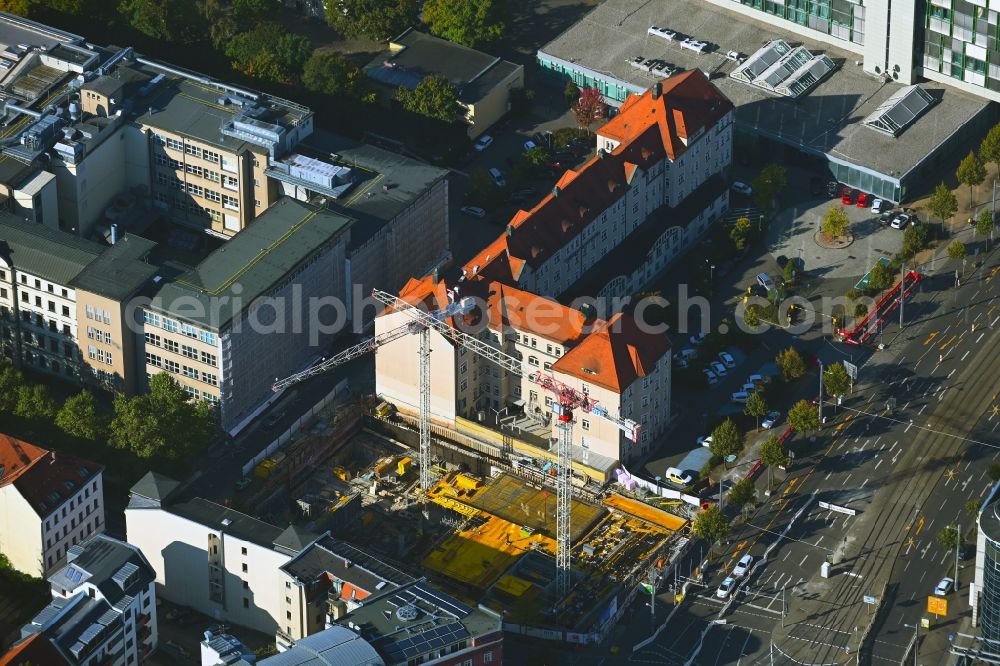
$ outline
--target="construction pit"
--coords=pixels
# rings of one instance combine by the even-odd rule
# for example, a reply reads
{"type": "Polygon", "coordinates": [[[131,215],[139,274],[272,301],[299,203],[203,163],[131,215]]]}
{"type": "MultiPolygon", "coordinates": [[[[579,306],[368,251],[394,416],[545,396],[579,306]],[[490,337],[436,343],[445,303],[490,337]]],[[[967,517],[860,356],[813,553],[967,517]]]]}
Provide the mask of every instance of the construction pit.
{"type": "Polygon", "coordinates": [[[587,633],[608,620],[608,611],[623,607],[655,563],[665,564],[686,540],[687,520],[645,503],[609,492],[598,502],[575,496],[571,504],[572,580],[570,596],[558,604],[555,597],[556,497],[554,488],[495,467],[493,477],[478,477],[451,462],[435,467],[435,482],[424,503],[418,488],[419,476],[414,452],[395,441],[365,428],[353,435],[328,458],[297,478],[283,499],[291,520],[318,533],[328,530],[390,560],[408,563],[404,568],[416,575],[426,575],[437,585],[470,604],[482,604],[504,613],[507,624],[546,631],[587,633]]]}

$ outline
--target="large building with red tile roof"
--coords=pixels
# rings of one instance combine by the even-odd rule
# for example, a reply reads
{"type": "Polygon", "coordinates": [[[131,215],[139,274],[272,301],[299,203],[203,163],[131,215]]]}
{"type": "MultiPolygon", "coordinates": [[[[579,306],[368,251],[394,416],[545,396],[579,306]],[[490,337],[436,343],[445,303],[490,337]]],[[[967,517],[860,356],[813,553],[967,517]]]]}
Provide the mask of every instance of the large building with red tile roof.
{"type": "Polygon", "coordinates": [[[77,457],[49,450],[7,435],[0,433],[0,551],[6,555],[14,568],[34,576],[43,576],[63,562],[69,548],[105,530],[103,490],[103,466],[77,457]]]}
{"type": "Polygon", "coordinates": [[[728,207],[728,190],[719,175],[732,164],[733,104],[697,69],[660,81],[642,95],[629,96],[618,115],[597,132],[596,154],[578,169],[565,171],[550,193],[529,210],[519,210],[508,223],[504,232],[465,264],[462,270],[464,280],[500,281],[531,292],[553,296],[563,295],[607,254],[640,230],[651,239],[644,257],[641,251],[636,259],[658,272],[706,231],[708,225],[728,207]],[[693,195],[702,203],[692,210],[680,206],[693,195]]]}

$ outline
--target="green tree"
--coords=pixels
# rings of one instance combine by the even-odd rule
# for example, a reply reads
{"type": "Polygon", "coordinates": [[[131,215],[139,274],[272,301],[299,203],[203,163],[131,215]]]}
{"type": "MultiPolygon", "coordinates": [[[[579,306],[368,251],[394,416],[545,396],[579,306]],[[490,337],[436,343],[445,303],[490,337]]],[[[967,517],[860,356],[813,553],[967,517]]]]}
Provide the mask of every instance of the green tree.
{"type": "Polygon", "coordinates": [[[957,199],[954,193],[948,188],[944,182],[940,182],[935,188],[928,202],[928,209],[931,214],[940,219],[943,223],[957,212],[958,208],[957,199]]]}
{"type": "Polygon", "coordinates": [[[241,24],[249,24],[273,16],[280,8],[280,4],[279,0],[232,0],[233,15],[235,20],[241,24]]]}
{"type": "Polygon", "coordinates": [[[787,182],[787,175],[784,167],[776,164],[770,164],[765,166],[751,184],[755,204],[762,210],[767,211],[771,209],[774,201],[785,187],[787,182]]]}
{"type": "Polygon", "coordinates": [[[748,397],[744,409],[745,414],[755,418],[757,425],[758,430],[760,426],[760,419],[768,414],[769,408],[765,399],[761,392],[757,391],[752,391],[748,397]]]}
{"type": "Polygon", "coordinates": [[[701,510],[695,518],[693,525],[693,530],[698,537],[706,540],[712,543],[719,542],[727,536],[731,527],[718,505],[713,504],[705,509],[701,510]]]}
{"type": "Polygon", "coordinates": [[[925,224],[910,224],[904,232],[901,254],[907,259],[912,257],[926,246],[929,239],[929,227],[925,224]]]}
{"type": "Polygon", "coordinates": [[[978,515],[984,502],[980,497],[976,499],[970,499],[964,503],[964,508],[967,515],[971,518],[976,518],[978,515]]]}
{"type": "Polygon", "coordinates": [[[537,169],[546,165],[549,161],[550,157],[547,150],[540,146],[535,146],[523,152],[522,159],[531,169],[537,169]]]}
{"type": "Polygon", "coordinates": [[[297,79],[301,73],[304,65],[312,53],[312,46],[307,38],[289,33],[281,26],[272,22],[261,22],[250,30],[235,35],[226,45],[225,54],[232,59],[234,68],[251,76],[277,82],[290,83],[297,79]]]}
{"type": "Polygon", "coordinates": [[[385,41],[398,35],[417,22],[419,7],[416,0],[327,0],[324,4],[325,16],[329,25],[340,34],[350,38],[362,36],[379,41],[385,41]]]}
{"type": "Polygon", "coordinates": [[[211,404],[206,401],[192,401],[189,395],[167,373],[159,373],[150,378],[148,394],[132,397],[117,395],[114,401],[114,416],[109,427],[109,444],[116,448],[131,450],[140,458],[159,457],[169,459],[176,459],[195,453],[207,444],[216,431],[215,415],[211,404]],[[184,438],[178,438],[177,433],[184,433],[184,438]]]}
{"type": "MultiPolygon", "coordinates": [[[[977,218],[976,225],[976,232],[989,239],[995,226],[992,211],[988,209],[984,209],[977,218]]],[[[987,245],[987,251],[989,249],[987,245]]]]}
{"type": "Polygon", "coordinates": [[[431,33],[448,40],[473,48],[499,40],[506,31],[507,6],[504,0],[477,0],[473,3],[466,0],[427,0],[422,9],[422,19],[429,27],[431,33]]]}
{"type": "Polygon", "coordinates": [[[35,4],[35,0],[0,0],[0,11],[17,15],[27,17],[32,10],[35,4]]]}
{"type": "Polygon", "coordinates": [[[987,163],[992,162],[1000,174],[1000,122],[991,128],[984,138],[981,144],[979,153],[982,161],[987,163]]]}
{"type": "Polygon", "coordinates": [[[784,450],[781,443],[776,435],[771,435],[766,441],[762,443],[759,450],[761,462],[768,467],[769,477],[768,487],[771,487],[771,476],[772,468],[777,467],[783,467],[789,465],[790,459],[784,450]]]}
{"type": "Polygon", "coordinates": [[[430,75],[422,79],[412,91],[401,86],[397,91],[397,98],[406,110],[415,113],[448,123],[455,122],[459,109],[457,93],[446,77],[439,75],[430,75]]]}
{"type": "Polygon", "coordinates": [[[847,394],[851,386],[851,379],[842,362],[837,362],[826,367],[823,374],[823,380],[824,388],[827,394],[833,397],[841,397],[847,394]]]}
{"type": "Polygon", "coordinates": [[[68,434],[83,439],[94,441],[99,440],[103,434],[105,429],[103,416],[101,415],[96,401],[90,391],[84,390],[78,394],[67,399],[56,415],[55,423],[62,430],[68,434]]]}
{"type": "Polygon", "coordinates": [[[710,448],[713,454],[724,458],[728,456],[737,454],[742,448],[742,437],[735,425],[731,419],[727,419],[713,430],[711,435],[712,441],[710,448]]]}
{"type": "Polygon", "coordinates": [[[783,269],[783,278],[786,283],[792,283],[795,281],[797,274],[797,268],[794,260],[788,260],[783,269]]]}
{"type": "Polygon", "coordinates": [[[776,355],[775,361],[779,368],[783,379],[787,382],[793,381],[805,375],[806,371],[805,361],[799,351],[793,347],[789,347],[776,355]]]}
{"type": "Polygon", "coordinates": [[[573,80],[568,80],[563,92],[565,98],[568,104],[572,106],[579,97],[580,93],[579,88],[573,80]]]}
{"type": "Polygon", "coordinates": [[[741,479],[734,483],[727,496],[728,501],[731,505],[742,508],[756,499],[756,490],[752,481],[748,479],[741,479]]]}
{"type": "Polygon", "coordinates": [[[33,385],[23,385],[17,388],[17,399],[14,411],[15,415],[28,420],[51,420],[55,415],[57,410],[55,402],[50,396],[46,387],[42,385],[37,384],[33,385]]]}
{"type": "Polygon", "coordinates": [[[744,315],[744,320],[747,326],[752,330],[757,328],[760,324],[760,318],[757,311],[757,307],[754,305],[749,305],[745,308],[744,315]]]}
{"type": "Polygon", "coordinates": [[[967,255],[967,251],[965,246],[961,241],[955,240],[947,246],[947,253],[950,258],[954,260],[963,260],[967,255]]]}
{"type": "Polygon", "coordinates": [[[357,66],[338,54],[325,52],[316,50],[303,65],[302,81],[306,88],[314,92],[336,96],[359,97],[361,92],[365,87],[365,75],[357,66]]]}
{"type": "Polygon", "coordinates": [[[881,262],[877,262],[870,272],[870,277],[868,285],[868,289],[874,292],[878,292],[888,288],[893,283],[893,275],[887,265],[881,262]]]}
{"type": "Polygon", "coordinates": [[[983,183],[986,177],[986,170],[982,162],[974,152],[970,151],[968,155],[961,161],[956,171],[956,177],[960,183],[969,187],[970,197],[970,209],[974,209],[973,188],[983,183]]]}
{"type": "Polygon", "coordinates": [[[150,37],[170,42],[190,42],[197,38],[198,33],[196,17],[197,13],[193,0],[121,0],[118,6],[119,12],[134,29],[150,37]]]}
{"type": "Polygon", "coordinates": [[[959,536],[957,528],[952,525],[950,525],[943,528],[937,535],[937,542],[943,547],[949,550],[953,550],[957,548],[959,544],[959,536]]]}
{"type": "Polygon", "coordinates": [[[788,422],[797,432],[810,433],[819,430],[821,424],[819,419],[817,407],[804,400],[799,400],[789,411],[788,418],[788,422]]]}
{"type": "Polygon", "coordinates": [[[3,358],[0,362],[0,413],[6,413],[11,414],[15,411],[17,404],[18,389],[24,385],[24,378],[21,372],[12,366],[10,362],[3,358]]]}
{"type": "Polygon", "coordinates": [[[740,217],[735,222],[730,231],[730,237],[737,251],[743,251],[752,232],[752,227],[750,221],[747,217],[740,217]]]}
{"type": "Polygon", "coordinates": [[[203,25],[208,25],[208,36],[214,48],[222,50],[227,42],[238,32],[238,26],[229,7],[223,4],[222,0],[201,0],[198,5],[198,11],[202,19],[203,25]]]}
{"type": "Polygon", "coordinates": [[[988,466],[987,470],[987,474],[991,480],[995,482],[1000,480],[1000,463],[993,463],[988,466]]]}
{"type": "Polygon", "coordinates": [[[845,235],[849,226],[850,221],[843,207],[835,205],[830,207],[822,220],[821,229],[824,235],[830,239],[837,238],[845,235]]]}

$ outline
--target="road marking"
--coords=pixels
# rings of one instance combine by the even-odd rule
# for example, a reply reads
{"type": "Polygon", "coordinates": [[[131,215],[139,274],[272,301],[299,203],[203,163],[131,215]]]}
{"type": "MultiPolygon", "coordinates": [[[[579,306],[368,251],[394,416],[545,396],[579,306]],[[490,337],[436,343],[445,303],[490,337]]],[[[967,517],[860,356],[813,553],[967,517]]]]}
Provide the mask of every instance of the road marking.
{"type": "Polygon", "coordinates": [[[927,406],[926,402],[920,409],[918,412],[919,415],[922,415],[927,406]]]}
{"type": "Polygon", "coordinates": [[[824,480],[829,480],[832,474],[832,470],[831,472],[827,474],[824,480]]]}
{"type": "MultiPolygon", "coordinates": [[[[789,549],[787,552],[786,550],[786,554],[782,560],[783,561],[787,561],[788,558],[791,552],[789,549]]],[[[985,476],[985,471],[984,474],[985,476]]]]}
{"type": "Polygon", "coordinates": [[[953,335],[950,339],[940,346],[939,349],[943,351],[944,350],[958,337],[957,335],[953,335]]]}
{"type": "Polygon", "coordinates": [[[846,477],[842,483],[842,485],[846,485],[847,482],[850,478],[852,474],[848,474],[848,476],[846,477]]]}
{"type": "Polygon", "coordinates": [[[985,333],[986,332],[984,332],[980,334],[980,336],[976,339],[975,343],[977,343],[984,337],[985,333]]]}
{"type": "Polygon", "coordinates": [[[880,460],[878,461],[873,469],[873,471],[876,471],[883,461],[882,459],[878,459],[880,460]]]}
{"type": "Polygon", "coordinates": [[[964,361],[971,351],[971,350],[967,351],[966,351],[961,358],[960,361],[964,361]]]}
{"type": "Polygon", "coordinates": [[[823,538],[822,534],[817,540],[817,541],[814,545],[818,547],[823,538]]]}
{"type": "Polygon", "coordinates": [[[898,441],[899,440],[895,441],[894,442],[888,451],[891,452],[892,452],[894,448],[898,445],[898,441]]]}
{"type": "Polygon", "coordinates": [[[904,411],[909,408],[910,402],[911,401],[909,401],[903,406],[904,411]]]}
{"type": "Polygon", "coordinates": [[[922,572],[919,582],[922,583],[924,579],[926,576],[926,570],[922,572]]]}
{"type": "Polygon", "coordinates": [[[864,488],[870,479],[868,478],[866,478],[864,482],[859,486],[859,489],[864,488]]]}
{"type": "Polygon", "coordinates": [[[931,333],[928,337],[923,343],[925,346],[931,343],[931,341],[939,334],[936,331],[931,333]]]}
{"type": "Polygon", "coordinates": [[[956,369],[954,367],[949,373],[946,377],[950,379],[951,377],[954,373],[956,369]]]}
{"type": "Polygon", "coordinates": [[[946,504],[947,504],[949,500],[947,498],[943,500],[939,510],[943,509],[946,504]]]}
{"type": "Polygon", "coordinates": [[[940,563],[941,564],[943,565],[950,557],[950,553],[946,552],[943,557],[940,563]]]}
{"type": "Polygon", "coordinates": [[[799,564],[800,569],[804,564],[805,562],[808,558],[808,554],[806,554],[802,559],[799,564]]]}
{"type": "Polygon", "coordinates": [[[904,430],[904,433],[907,433],[909,429],[913,426],[913,422],[911,420],[910,422],[904,430]]]}
{"type": "Polygon", "coordinates": [[[917,522],[915,533],[915,535],[919,535],[920,531],[921,531],[925,524],[925,520],[923,516],[920,516],[917,522]]]}

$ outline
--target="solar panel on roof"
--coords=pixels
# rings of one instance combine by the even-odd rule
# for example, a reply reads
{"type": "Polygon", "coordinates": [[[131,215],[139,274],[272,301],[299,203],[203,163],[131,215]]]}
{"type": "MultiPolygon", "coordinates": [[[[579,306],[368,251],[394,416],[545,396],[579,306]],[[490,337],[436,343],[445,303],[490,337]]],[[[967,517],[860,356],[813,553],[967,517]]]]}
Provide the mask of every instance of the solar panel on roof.
{"type": "Polygon", "coordinates": [[[782,40],[773,40],[762,47],[731,73],[730,77],[783,96],[795,98],[806,93],[836,67],[833,61],[825,55],[814,55],[804,47],[800,46],[794,48],[782,40]]]}
{"type": "Polygon", "coordinates": [[[900,135],[903,130],[913,122],[935,102],[934,98],[925,90],[918,85],[913,85],[902,88],[887,99],[871,114],[864,119],[863,124],[877,131],[895,137],[900,135]]]}

